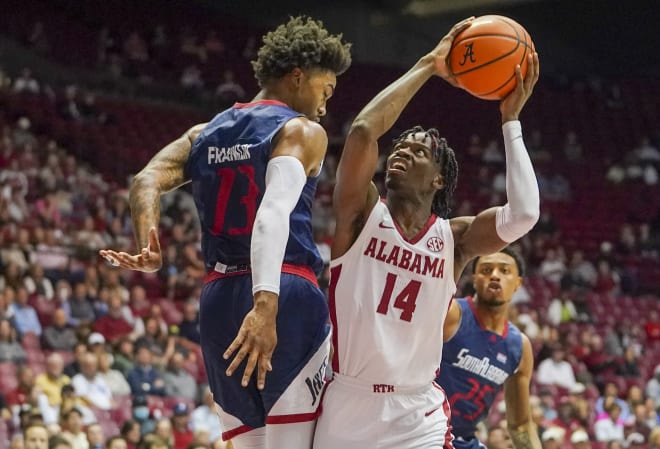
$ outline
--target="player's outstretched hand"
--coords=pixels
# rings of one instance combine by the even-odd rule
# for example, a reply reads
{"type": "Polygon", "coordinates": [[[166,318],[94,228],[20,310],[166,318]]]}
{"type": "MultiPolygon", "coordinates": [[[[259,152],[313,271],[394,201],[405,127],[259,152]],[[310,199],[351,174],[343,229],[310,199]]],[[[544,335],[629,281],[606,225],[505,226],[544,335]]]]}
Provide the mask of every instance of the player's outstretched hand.
{"type": "Polygon", "coordinates": [[[528,55],[528,65],[526,77],[523,81],[520,66],[516,66],[515,73],[517,84],[513,91],[500,102],[500,111],[502,115],[502,123],[506,123],[507,121],[518,120],[519,115],[523,107],[532,94],[533,89],[539,78],[540,69],[538,53],[535,52],[528,55]]]}
{"type": "Polygon", "coordinates": [[[146,248],[142,249],[139,254],[133,255],[123,252],[118,252],[111,250],[100,250],[99,254],[107,260],[111,265],[132,270],[147,272],[154,272],[159,270],[162,265],[162,255],[156,227],[150,229],[148,237],[149,242],[146,248]]]}
{"type": "Polygon", "coordinates": [[[245,358],[248,357],[241,383],[243,387],[247,386],[256,367],[257,369],[257,388],[263,391],[267,371],[272,371],[271,359],[277,343],[276,323],[277,309],[277,295],[269,292],[258,292],[257,294],[271,295],[275,297],[267,301],[265,307],[256,306],[246,315],[240,328],[237,336],[222,356],[227,360],[234,352],[238,350],[226,372],[227,376],[231,376],[245,358]]]}
{"type": "Polygon", "coordinates": [[[473,16],[461,21],[454,25],[447,35],[444,36],[436,47],[430,54],[433,55],[435,63],[435,74],[441,77],[451,84],[457,87],[457,84],[449,69],[449,65],[447,60],[455,37],[462,31],[470,26],[475,17],[473,16]]]}

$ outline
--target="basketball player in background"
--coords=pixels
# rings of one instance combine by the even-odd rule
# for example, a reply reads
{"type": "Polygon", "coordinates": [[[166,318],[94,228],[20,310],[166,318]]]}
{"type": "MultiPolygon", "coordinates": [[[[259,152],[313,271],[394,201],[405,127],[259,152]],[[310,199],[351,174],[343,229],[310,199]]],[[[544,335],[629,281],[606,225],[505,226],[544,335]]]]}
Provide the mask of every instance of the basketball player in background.
{"type": "Polygon", "coordinates": [[[515,449],[542,449],[538,433],[530,414],[529,393],[534,364],[532,347],[529,338],[507,319],[512,296],[522,283],[525,268],[523,258],[512,249],[508,247],[496,253],[479,257],[473,263],[472,276],[475,296],[457,299],[452,302],[444,324],[444,343],[439,375],[435,380],[445,391],[450,405],[452,432],[455,438],[452,445],[457,449],[486,449],[475,436],[477,424],[485,419],[498,393],[503,387],[508,430],[515,449]]]}
{"type": "Polygon", "coordinates": [[[312,237],[311,206],[327,144],[327,134],[318,122],[326,112],[326,103],[334,92],[338,76],[350,66],[350,45],[342,42],[341,35],[330,35],[320,22],[298,16],[266,35],[253,65],[261,90],[251,103],[234,105],[206,123],[194,127],[160,151],[134,179],[130,192],[131,211],[139,253],[134,255],[106,250],[100,253],[112,263],[135,270],[156,271],[161,267],[162,257],[157,233],[160,195],[190,181],[202,228],[202,251],[208,274],[200,299],[201,345],[212,394],[219,405],[224,440],[232,439],[236,448],[308,449],[311,444],[329,348],[328,304],[315,279],[323,264],[312,237]]]}
{"type": "Polygon", "coordinates": [[[515,71],[517,87],[500,105],[506,151],[508,204],[483,211],[475,217],[448,218],[450,200],[456,184],[457,166],[454,154],[437,130],[418,127],[405,131],[395,142],[386,164],[387,199],[382,200],[372,179],[378,163],[378,139],[391,128],[407,104],[424,83],[435,74],[455,85],[449,73],[446,59],[454,37],[470,25],[472,17],[455,25],[434,50],[424,56],[405,74],[373,98],[357,116],[349,132],[338,167],[334,199],[336,230],[333,242],[329,296],[333,333],[333,378],[326,390],[314,440],[314,449],[413,448],[438,448],[451,441],[448,404],[444,392],[433,382],[442,351],[443,323],[462,270],[473,257],[494,252],[527,233],[537,221],[539,213],[539,194],[534,171],[523,142],[518,117],[539,77],[538,54],[530,55],[528,76],[523,80],[519,66],[515,71]]]}

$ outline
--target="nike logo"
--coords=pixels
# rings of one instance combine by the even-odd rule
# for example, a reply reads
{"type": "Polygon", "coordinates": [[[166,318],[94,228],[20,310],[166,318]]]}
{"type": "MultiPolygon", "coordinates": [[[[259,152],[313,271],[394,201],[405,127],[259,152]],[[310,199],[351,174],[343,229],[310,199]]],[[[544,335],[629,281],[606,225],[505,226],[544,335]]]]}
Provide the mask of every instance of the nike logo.
{"type": "Polygon", "coordinates": [[[436,408],[430,411],[425,413],[425,417],[428,417],[429,416],[439,409],[439,408],[440,407],[436,408]]]}
{"type": "Polygon", "coordinates": [[[394,229],[394,226],[386,225],[385,222],[378,223],[380,228],[389,229],[394,229]]]}

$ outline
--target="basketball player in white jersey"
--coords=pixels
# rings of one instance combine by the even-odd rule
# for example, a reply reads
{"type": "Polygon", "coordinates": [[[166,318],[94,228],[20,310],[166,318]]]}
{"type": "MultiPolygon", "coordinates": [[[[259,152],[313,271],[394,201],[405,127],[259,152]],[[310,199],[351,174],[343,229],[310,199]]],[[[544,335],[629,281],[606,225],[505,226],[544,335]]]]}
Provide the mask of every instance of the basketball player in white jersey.
{"type": "Polygon", "coordinates": [[[387,160],[386,184],[388,191],[384,201],[372,181],[378,161],[378,139],[389,130],[413,96],[429,78],[436,74],[455,86],[445,62],[454,36],[470,25],[471,18],[456,24],[432,52],[424,56],[405,74],[376,96],[357,116],[348,135],[338,168],[334,199],[336,229],[332,250],[330,299],[330,313],[334,328],[333,380],[326,389],[314,442],[314,449],[395,449],[438,448],[451,445],[448,402],[442,389],[433,382],[442,351],[443,323],[461,272],[471,258],[497,251],[527,233],[537,221],[539,213],[539,195],[535,174],[522,139],[519,115],[539,77],[538,54],[530,55],[528,75],[523,81],[520,69],[516,68],[517,87],[500,103],[507,165],[507,205],[486,210],[476,216],[447,219],[449,201],[456,184],[457,166],[453,152],[435,129],[413,128],[400,136],[387,160]]]}

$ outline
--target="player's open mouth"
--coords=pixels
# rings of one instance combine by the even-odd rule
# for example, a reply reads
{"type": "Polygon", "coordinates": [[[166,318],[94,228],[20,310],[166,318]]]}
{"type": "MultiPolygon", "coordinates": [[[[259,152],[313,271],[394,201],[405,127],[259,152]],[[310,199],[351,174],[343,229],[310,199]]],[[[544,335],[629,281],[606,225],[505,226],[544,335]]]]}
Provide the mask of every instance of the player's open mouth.
{"type": "Polygon", "coordinates": [[[408,168],[408,164],[407,163],[404,159],[400,158],[394,158],[396,159],[392,159],[389,165],[388,171],[393,172],[391,171],[398,172],[406,172],[408,168]]]}
{"type": "Polygon", "coordinates": [[[496,282],[490,282],[487,287],[488,289],[494,292],[499,292],[501,291],[501,287],[500,283],[496,282]]]}

